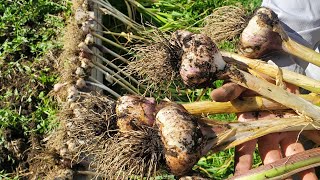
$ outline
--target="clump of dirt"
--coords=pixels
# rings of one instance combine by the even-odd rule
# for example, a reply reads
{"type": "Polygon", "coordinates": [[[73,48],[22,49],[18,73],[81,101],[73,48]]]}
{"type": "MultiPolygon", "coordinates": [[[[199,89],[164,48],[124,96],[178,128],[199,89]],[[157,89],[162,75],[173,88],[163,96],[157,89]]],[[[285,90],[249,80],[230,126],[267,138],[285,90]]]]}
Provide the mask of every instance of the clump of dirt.
{"type": "Polygon", "coordinates": [[[217,8],[204,20],[204,24],[203,33],[210,37],[213,41],[217,43],[221,42],[225,40],[231,40],[239,36],[245,27],[247,22],[248,17],[247,17],[245,9],[240,6],[241,7],[231,6],[225,6],[217,8]]]}
{"type": "Polygon", "coordinates": [[[12,128],[6,127],[2,132],[2,136],[4,141],[0,146],[0,169],[9,172],[23,171],[27,165],[24,163],[27,158],[25,151],[27,151],[29,145],[28,142],[28,137],[26,137],[23,133],[22,129],[21,128],[18,132],[16,128],[12,128]],[[10,164],[10,166],[7,165],[10,164]]]}
{"type": "MultiPolygon", "coordinates": [[[[53,179],[60,176],[64,176],[61,172],[61,171],[70,169],[70,160],[64,159],[56,152],[42,151],[37,152],[34,157],[30,157],[28,160],[29,166],[29,171],[31,175],[30,177],[34,179],[53,179]]],[[[68,178],[63,178],[66,179],[70,179],[68,178]]]]}

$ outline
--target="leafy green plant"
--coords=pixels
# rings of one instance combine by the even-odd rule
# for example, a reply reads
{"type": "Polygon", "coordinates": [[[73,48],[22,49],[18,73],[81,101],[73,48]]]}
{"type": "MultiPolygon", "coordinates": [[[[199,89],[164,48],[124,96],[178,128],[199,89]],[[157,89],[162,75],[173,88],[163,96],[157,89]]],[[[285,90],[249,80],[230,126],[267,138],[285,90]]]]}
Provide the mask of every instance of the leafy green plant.
{"type": "MultiPolygon", "coordinates": [[[[57,78],[57,73],[54,72],[53,62],[42,57],[46,52],[61,48],[61,44],[56,40],[65,24],[65,20],[71,13],[69,1],[59,0],[52,1],[44,0],[22,0],[14,1],[0,0],[0,25],[1,29],[0,34],[0,71],[2,75],[0,78],[0,98],[3,102],[0,106],[2,114],[8,121],[15,121],[19,118],[22,122],[31,115],[21,115],[23,109],[19,109],[18,102],[25,102],[30,105],[32,103],[31,111],[34,111],[36,105],[39,112],[43,102],[48,101],[45,97],[50,90],[57,78]]],[[[47,107],[49,103],[45,103],[47,107]]]]}
{"type": "Polygon", "coordinates": [[[2,169],[0,172],[0,180],[18,180],[19,178],[19,176],[11,177],[10,178],[9,174],[5,173],[2,169]]]}
{"type": "MultiPolygon", "coordinates": [[[[0,144],[5,144],[5,139],[2,132],[9,130],[18,138],[28,138],[33,131],[40,136],[52,130],[57,124],[55,117],[58,108],[56,103],[48,94],[57,80],[58,72],[55,68],[54,55],[61,49],[62,44],[58,41],[66,20],[71,14],[71,3],[67,0],[19,0],[15,1],[9,0],[0,0],[0,102],[0,144]],[[30,126],[32,122],[36,126],[30,126]],[[50,53],[52,56],[46,55],[50,53]]],[[[19,177],[12,177],[7,174],[11,172],[0,171],[0,179],[16,179],[19,177]]],[[[12,169],[14,169],[18,162],[14,162],[12,169]]]]}
{"type": "Polygon", "coordinates": [[[8,61],[16,61],[22,59],[33,58],[44,54],[49,49],[56,45],[50,40],[57,35],[57,28],[62,28],[64,23],[64,18],[58,15],[63,11],[67,11],[67,6],[58,1],[39,0],[35,1],[23,0],[13,1],[1,0],[0,3],[0,26],[2,30],[0,34],[0,59],[8,61]]]}

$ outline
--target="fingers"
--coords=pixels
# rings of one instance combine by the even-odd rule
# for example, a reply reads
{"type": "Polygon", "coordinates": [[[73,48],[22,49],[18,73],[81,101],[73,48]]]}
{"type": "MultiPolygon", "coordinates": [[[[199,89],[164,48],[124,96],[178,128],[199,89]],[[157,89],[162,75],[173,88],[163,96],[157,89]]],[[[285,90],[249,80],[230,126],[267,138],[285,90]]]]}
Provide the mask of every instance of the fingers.
{"type": "Polygon", "coordinates": [[[316,130],[312,130],[314,131],[303,131],[302,133],[304,136],[318,145],[320,145],[320,131],[316,130]]]}
{"type": "MultiPolygon", "coordinates": [[[[237,175],[245,173],[248,171],[252,168],[253,158],[253,153],[254,153],[257,141],[257,139],[255,139],[242,144],[235,147],[235,173],[233,174],[237,175]]],[[[243,122],[252,121],[257,119],[256,115],[253,113],[244,113],[238,115],[238,120],[239,122],[243,122]]]]}
{"type": "MultiPolygon", "coordinates": [[[[210,95],[212,100],[218,102],[223,102],[230,101],[236,99],[239,95],[243,93],[243,96],[249,96],[256,95],[256,92],[250,91],[246,91],[247,89],[235,83],[231,82],[225,84],[221,87],[213,90],[210,95]]],[[[292,93],[299,93],[299,89],[297,86],[287,83],[286,86],[288,91],[292,93]]]]}
{"type": "MultiPolygon", "coordinates": [[[[290,156],[297,153],[305,151],[305,150],[302,144],[298,142],[297,141],[298,136],[298,132],[284,132],[286,133],[281,133],[280,138],[283,138],[280,140],[280,144],[284,152],[285,156],[290,156]]],[[[299,173],[300,178],[304,180],[316,180],[317,178],[314,172],[314,169],[312,168],[299,173]]]]}
{"type": "Polygon", "coordinates": [[[299,89],[299,87],[289,83],[286,83],[287,90],[286,88],[286,90],[294,94],[300,94],[299,89]]]}
{"type": "Polygon", "coordinates": [[[298,136],[298,132],[288,132],[284,133],[280,133],[280,139],[281,137],[280,144],[283,150],[284,155],[286,156],[290,156],[297,153],[302,152],[305,150],[302,144],[298,142],[297,141],[298,136]]]}
{"type": "MultiPolygon", "coordinates": [[[[298,132],[288,132],[286,133],[282,133],[283,138],[280,142],[281,147],[284,151],[285,156],[289,156],[305,150],[302,144],[297,142],[298,134],[298,132]]],[[[300,172],[298,174],[302,180],[316,180],[318,179],[315,173],[314,168],[300,172]]],[[[320,139],[319,136],[320,132],[318,131],[304,131],[303,134],[308,138],[316,143],[320,143],[320,139]]],[[[297,94],[299,94],[299,89],[298,87],[291,84],[287,84],[287,90],[292,93],[297,94]]]]}
{"type": "Polygon", "coordinates": [[[225,84],[221,87],[213,90],[210,95],[212,100],[219,102],[224,102],[233,100],[239,96],[242,92],[246,90],[247,89],[243,87],[231,82],[232,83],[227,83],[225,84]]]}
{"type": "Polygon", "coordinates": [[[252,167],[253,159],[253,155],[257,141],[257,139],[255,139],[242,144],[235,147],[235,173],[233,174],[238,175],[244,173],[245,173],[251,169],[252,167]]]}
{"type": "Polygon", "coordinates": [[[278,133],[273,133],[259,138],[258,143],[258,147],[260,156],[263,162],[263,164],[268,164],[276,161],[282,158],[282,154],[280,150],[279,143],[280,142],[279,135],[278,133]]]}
{"type": "Polygon", "coordinates": [[[318,179],[313,168],[311,169],[310,169],[303,171],[298,174],[300,176],[301,180],[318,180],[318,179]]]}
{"type": "MultiPolygon", "coordinates": [[[[258,143],[258,147],[261,158],[263,162],[263,164],[268,164],[276,161],[282,158],[282,153],[279,145],[281,140],[286,136],[281,134],[283,133],[273,133],[259,138],[258,143]]],[[[292,113],[283,113],[279,112],[274,114],[270,114],[269,112],[260,112],[260,116],[259,119],[274,118],[278,116],[283,117],[289,117],[293,115],[292,113]]]]}

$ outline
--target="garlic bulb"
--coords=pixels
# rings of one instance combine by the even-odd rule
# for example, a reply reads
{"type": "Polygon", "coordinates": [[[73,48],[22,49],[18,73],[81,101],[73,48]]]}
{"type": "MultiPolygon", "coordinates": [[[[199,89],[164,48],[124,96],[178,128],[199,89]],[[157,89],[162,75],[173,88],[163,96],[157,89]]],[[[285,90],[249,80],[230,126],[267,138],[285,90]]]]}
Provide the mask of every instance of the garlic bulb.
{"type": "Polygon", "coordinates": [[[129,95],[131,96],[123,96],[118,99],[116,106],[116,112],[118,119],[117,123],[120,132],[132,130],[137,128],[137,126],[142,125],[153,126],[155,119],[154,117],[156,102],[154,98],[144,98],[144,97],[129,95]]]}
{"type": "Polygon", "coordinates": [[[178,176],[184,175],[191,170],[194,165],[199,159],[201,156],[201,149],[204,139],[204,138],[200,129],[197,122],[193,120],[192,116],[190,116],[184,108],[179,106],[174,106],[170,105],[163,108],[157,113],[156,118],[156,123],[159,128],[161,139],[164,145],[165,151],[165,157],[167,165],[170,169],[171,172],[178,176]]]}
{"type": "Polygon", "coordinates": [[[281,43],[282,41],[280,35],[276,32],[274,32],[274,26],[278,24],[279,20],[276,14],[270,9],[263,7],[258,9],[248,23],[247,27],[243,31],[240,37],[239,50],[244,56],[252,58],[258,58],[272,51],[277,50],[282,50],[281,43]]]}
{"type": "Polygon", "coordinates": [[[75,86],[72,86],[68,88],[67,93],[68,91],[67,101],[70,102],[74,102],[78,99],[79,93],[79,92],[75,86]]]}
{"type": "Polygon", "coordinates": [[[207,36],[202,34],[193,34],[188,39],[184,38],[182,43],[184,48],[183,47],[183,52],[180,69],[180,75],[185,85],[192,87],[197,87],[206,86],[210,83],[215,74],[218,70],[222,70],[226,67],[226,63],[223,59],[217,47],[213,41],[207,36]]]}
{"type": "Polygon", "coordinates": [[[82,88],[86,87],[86,83],[84,79],[83,78],[79,78],[76,82],[76,86],[81,89],[82,88]]]}

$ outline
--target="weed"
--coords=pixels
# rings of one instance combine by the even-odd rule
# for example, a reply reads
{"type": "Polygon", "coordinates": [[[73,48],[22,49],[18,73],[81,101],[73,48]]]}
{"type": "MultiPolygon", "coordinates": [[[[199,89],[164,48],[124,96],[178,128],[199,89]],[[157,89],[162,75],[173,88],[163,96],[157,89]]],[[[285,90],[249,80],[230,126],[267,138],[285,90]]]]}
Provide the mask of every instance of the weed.
{"type": "MultiPolygon", "coordinates": [[[[61,44],[57,40],[65,23],[66,18],[70,15],[70,2],[63,0],[56,0],[52,1],[46,0],[36,0],[38,1],[22,0],[15,1],[7,0],[0,0],[0,93],[0,133],[0,139],[2,139],[2,144],[9,144],[14,141],[23,141],[30,136],[31,131],[39,135],[46,133],[53,129],[57,124],[54,120],[57,109],[57,105],[48,94],[57,79],[57,72],[55,65],[55,55],[61,48],[61,44]],[[5,138],[7,130],[14,136],[11,140],[5,138]],[[35,123],[35,126],[31,127],[30,123],[35,123]]],[[[6,172],[1,171],[0,175],[0,179],[6,179],[6,172]]],[[[29,143],[24,143],[20,150],[27,150],[29,143]]],[[[16,162],[14,166],[12,163],[12,170],[20,163],[16,162]]],[[[22,155],[19,160],[23,159],[25,155],[22,155]]]]}

